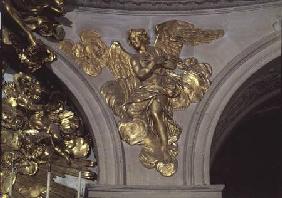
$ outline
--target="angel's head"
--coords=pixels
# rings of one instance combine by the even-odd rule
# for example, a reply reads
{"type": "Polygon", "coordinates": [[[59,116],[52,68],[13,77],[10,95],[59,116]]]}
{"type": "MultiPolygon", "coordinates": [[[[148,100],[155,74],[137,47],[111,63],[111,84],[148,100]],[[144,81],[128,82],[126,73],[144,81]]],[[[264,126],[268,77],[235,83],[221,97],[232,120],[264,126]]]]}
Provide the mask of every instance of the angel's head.
{"type": "Polygon", "coordinates": [[[130,43],[130,45],[138,51],[143,47],[146,47],[149,43],[149,38],[147,32],[143,29],[130,29],[128,33],[128,39],[130,43]]]}

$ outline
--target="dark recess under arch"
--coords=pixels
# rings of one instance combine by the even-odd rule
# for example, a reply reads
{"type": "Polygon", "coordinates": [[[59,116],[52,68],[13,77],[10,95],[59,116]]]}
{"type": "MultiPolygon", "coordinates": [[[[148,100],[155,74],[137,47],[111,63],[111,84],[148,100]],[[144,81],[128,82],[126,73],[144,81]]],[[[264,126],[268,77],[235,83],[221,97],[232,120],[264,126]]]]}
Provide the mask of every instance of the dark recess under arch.
{"type": "MultiPolygon", "coordinates": [[[[281,105],[281,89],[276,85],[281,85],[281,56],[269,63],[247,80],[242,86],[234,95],[229,102],[220,118],[222,123],[224,119],[226,125],[230,124],[232,120],[225,117],[232,117],[233,111],[230,111],[230,105],[243,111],[242,107],[234,105],[234,98],[241,93],[237,92],[245,85],[254,81],[258,82],[257,89],[265,89],[269,91],[262,93],[265,95],[276,90],[275,94],[259,104],[242,117],[228,133],[224,140],[220,142],[218,149],[214,149],[221,135],[225,132],[222,127],[217,126],[215,133],[219,133],[213,141],[211,152],[217,151],[210,156],[213,156],[210,170],[211,184],[225,184],[225,189],[223,192],[223,198],[282,198],[282,146],[281,142],[282,138],[281,105]],[[265,78],[263,82],[264,87],[258,86],[261,79],[270,73],[276,74],[269,78],[265,78]]],[[[251,89],[244,90],[250,91],[251,89]]]]}

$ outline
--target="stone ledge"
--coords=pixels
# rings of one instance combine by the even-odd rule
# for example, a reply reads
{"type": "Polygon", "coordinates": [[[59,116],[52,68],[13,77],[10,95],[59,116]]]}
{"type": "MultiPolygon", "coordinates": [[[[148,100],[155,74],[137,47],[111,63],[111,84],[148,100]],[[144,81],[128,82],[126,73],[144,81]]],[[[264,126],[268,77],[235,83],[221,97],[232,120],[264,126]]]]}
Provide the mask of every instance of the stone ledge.
{"type": "Polygon", "coordinates": [[[192,186],[129,186],[123,185],[125,186],[107,185],[90,185],[86,187],[86,197],[91,198],[222,198],[222,191],[225,185],[214,185],[192,186]]]}

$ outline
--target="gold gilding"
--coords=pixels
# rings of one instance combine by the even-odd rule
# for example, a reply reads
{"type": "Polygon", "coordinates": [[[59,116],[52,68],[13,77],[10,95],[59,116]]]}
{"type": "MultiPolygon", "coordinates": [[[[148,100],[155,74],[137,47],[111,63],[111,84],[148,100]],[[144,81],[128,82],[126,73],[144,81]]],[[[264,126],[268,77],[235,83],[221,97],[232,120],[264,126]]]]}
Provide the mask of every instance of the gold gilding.
{"type": "Polygon", "coordinates": [[[0,171],[1,189],[1,196],[3,195],[7,197],[12,185],[15,183],[16,179],[16,174],[11,172],[12,171],[2,170],[0,171]]]}
{"type": "Polygon", "coordinates": [[[8,193],[12,187],[12,191],[13,197],[24,197],[28,198],[32,197],[41,198],[46,197],[46,181],[48,164],[52,164],[51,172],[52,170],[50,197],[54,198],[61,197],[74,197],[76,194],[75,190],[54,182],[54,179],[57,175],[62,177],[66,175],[78,176],[79,170],[84,173],[84,178],[94,180],[97,178],[96,173],[88,167],[96,167],[96,162],[87,159],[91,149],[91,140],[86,135],[83,130],[82,123],[77,114],[69,104],[67,99],[55,89],[56,86],[45,87],[36,79],[48,70],[43,69],[39,72],[38,70],[53,62],[56,58],[55,54],[45,45],[33,35],[33,31],[44,37],[59,41],[63,39],[65,34],[63,29],[58,20],[58,17],[62,17],[65,13],[64,6],[64,0],[46,0],[42,1],[24,0],[1,0],[0,3],[3,22],[3,32],[2,36],[3,46],[3,60],[1,63],[1,67],[3,74],[8,67],[20,72],[15,74],[12,82],[3,82],[3,86],[1,132],[1,163],[0,167],[1,181],[1,197],[9,197],[8,193]],[[33,76],[26,74],[33,73],[33,76]]]}
{"type": "MultiPolygon", "coordinates": [[[[66,105],[65,98],[56,96],[57,90],[48,90],[41,85],[34,77],[21,73],[17,73],[14,77],[13,81],[3,83],[2,116],[1,141],[1,180],[5,180],[1,184],[1,191],[3,195],[8,196],[11,180],[13,183],[13,193],[16,197],[43,197],[46,190],[46,175],[47,170],[46,165],[52,163],[52,177],[68,175],[77,176],[79,171],[82,171],[85,179],[96,179],[96,174],[88,168],[96,164],[86,159],[90,153],[91,147],[90,140],[81,133],[81,120],[75,112],[70,110],[70,106],[66,105]],[[42,100],[43,92],[47,97],[42,100]],[[11,173],[12,167],[15,170],[13,174],[11,173]],[[19,194],[22,196],[16,196],[15,194],[19,194]]],[[[73,190],[64,187],[57,184],[52,180],[54,197],[58,197],[54,189],[74,194],[73,190]]]]}
{"type": "Polygon", "coordinates": [[[101,40],[100,36],[97,32],[93,31],[84,31],[80,33],[80,35],[81,43],[77,43],[75,44],[70,40],[66,40],[62,41],[60,45],[61,49],[65,51],[75,59],[76,63],[80,65],[83,69],[85,73],[92,76],[96,76],[101,72],[102,68],[106,66],[107,65],[108,55],[108,49],[105,43],[101,40]],[[97,65],[94,68],[93,65],[97,65]]]}
{"type": "Polygon", "coordinates": [[[53,62],[56,58],[55,54],[31,33],[35,32],[42,36],[58,40],[63,40],[65,33],[57,18],[62,16],[65,14],[64,5],[64,0],[29,1],[23,0],[3,0],[0,2],[1,6],[1,13],[4,15],[3,20],[3,46],[6,51],[10,51],[9,48],[13,48],[16,54],[5,54],[5,59],[18,59],[30,72],[34,72],[46,64],[53,62]]]}
{"type": "Polygon", "coordinates": [[[120,43],[115,41],[108,47],[97,32],[93,30],[80,32],[81,41],[77,43],[68,40],[60,43],[60,47],[63,51],[71,56],[83,69],[88,74],[96,77],[105,66],[110,70],[115,80],[106,82],[101,89],[101,93],[109,106],[117,117],[119,117],[118,128],[122,140],[131,145],[140,144],[142,147],[139,158],[142,164],[148,168],[154,168],[164,176],[171,176],[176,172],[177,166],[177,159],[178,149],[177,142],[180,136],[182,129],[173,119],[173,110],[186,108],[193,102],[198,102],[210,86],[211,66],[206,63],[199,63],[197,59],[193,57],[181,59],[180,55],[183,45],[191,45],[193,46],[204,43],[208,43],[223,36],[223,30],[204,30],[197,28],[192,24],[187,22],[175,20],[171,20],[155,26],[156,39],[153,46],[149,45],[149,38],[147,32],[143,29],[131,29],[128,33],[128,39],[131,46],[136,50],[137,54],[130,54],[124,50],[120,43]]]}

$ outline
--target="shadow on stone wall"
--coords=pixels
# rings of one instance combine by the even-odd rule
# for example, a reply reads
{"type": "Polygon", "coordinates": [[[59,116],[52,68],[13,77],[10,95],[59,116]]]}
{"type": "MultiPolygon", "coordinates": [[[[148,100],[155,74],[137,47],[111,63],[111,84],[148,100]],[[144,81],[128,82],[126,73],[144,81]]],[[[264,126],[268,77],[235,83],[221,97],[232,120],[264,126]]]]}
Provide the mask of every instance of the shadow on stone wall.
{"type": "Polygon", "coordinates": [[[237,124],[217,154],[211,168],[211,184],[225,184],[226,186],[223,194],[223,198],[264,198],[268,197],[275,198],[282,198],[282,146],[281,142],[282,138],[281,107],[281,92],[278,96],[267,101],[257,109],[255,114],[248,116],[243,120],[237,124]]]}

